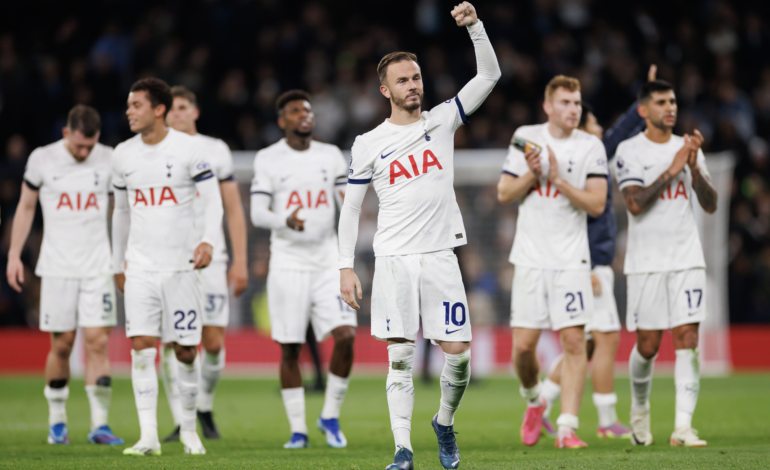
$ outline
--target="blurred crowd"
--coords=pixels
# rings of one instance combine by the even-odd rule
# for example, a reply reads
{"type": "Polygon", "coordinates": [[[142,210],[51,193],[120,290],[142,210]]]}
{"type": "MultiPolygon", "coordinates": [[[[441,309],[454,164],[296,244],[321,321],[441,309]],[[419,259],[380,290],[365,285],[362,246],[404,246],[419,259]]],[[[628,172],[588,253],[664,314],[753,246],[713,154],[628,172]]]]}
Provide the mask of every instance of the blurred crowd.
{"type": "MultiPolygon", "coordinates": [[[[78,102],[96,107],[103,117],[102,143],[114,145],[131,136],[123,113],[128,88],[135,79],[152,75],[196,91],[201,109],[200,132],[222,138],[234,149],[260,149],[282,137],[275,123],[274,98],[287,89],[300,87],[312,92],[317,139],[349,148],[356,135],[371,129],[389,115],[389,103],[380,95],[376,66],[383,54],[399,49],[417,52],[424,72],[427,106],[452,97],[475,73],[475,60],[469,36],[452,22],[449,1],[419,0],[406,4],[330,1],[319,2],[241,1],[117,1],[39,2],[47,14],[39,14],[34,2],[6,4],[0,26],[0,262],[5,266],[11,219],[17,203],[24,166],[31,149],[60,138],[68,109],[78,102]]],[[[658,76],[676,85],[680,107],[678,134],[697,128],[706,136],[706,152],[733,151],[737,164],[732,187],[729,248],[731,322],[770,321],[770,146],[770,6],[767,2],[574,0],[478,1],[474,3],[497,52],[503,76],[486,102],[456,137],[456,148],[505,148],[517,126],[545,121],[541,106],[544,84],[558,72],[580,78],[584,96],[605,128],[630,105],[650,63],[659,64],[658,76]]],[[[497,204],[492,186],[459,189],[467,227],[482,227],[460,255],[471,296],[489,304],[490,323],[505,321],[510,278],[507,258],[515,219],[497,204]]],[[[35,310],[36,286],[30,271],[27,292],[19,297],[0,281],[0,324],[36,324],[27,312],[35,310]]],[[[253,232],[254,276],[255,292],[265,279],[265,234],[253,232]]],[[[33,267],[43,222],[37,220],[24,260],[33,267]]],[[[363,225],[360,243],[367,243],[372,223],[363,225]]]]}

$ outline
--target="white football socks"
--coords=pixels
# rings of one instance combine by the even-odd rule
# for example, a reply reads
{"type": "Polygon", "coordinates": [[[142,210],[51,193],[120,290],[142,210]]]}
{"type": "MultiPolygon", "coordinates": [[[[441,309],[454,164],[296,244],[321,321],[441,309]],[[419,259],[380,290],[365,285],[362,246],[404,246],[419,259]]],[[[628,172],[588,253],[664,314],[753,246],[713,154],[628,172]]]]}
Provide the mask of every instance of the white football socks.
{"type": "Polygon", "coordinates": [[[606,394],[593,393],[593,401],[598,413],[599,427],[609,427],[618,421],[616,411],[617,396],[615,392],[606,394]]]}
{"type": "Polygon", "coordinates": [[[692,423],[692,417],[697,403],[699,392],[699,363],[698,348],[676,350],[675,374],[676,400],[675,428],[690,428],[692,423]]]}
{"type": "Polygon", "coordinates": [[[65,386],[61,388],[52,388],[47,385],[44,389],[44,393],[49,405],[49,425],[52,426],[59,423],[67,423],[66,402],[69,396],[69,387],[65,386]]]}
{"type": "Polygon", "coordinates": [[[646,410],[649,406],[649,397],[653,374],[654,362],[657,355],[650,359],[643,358],[638,351],[636,344],[630,354],[629,363],[629,369],[631,385],[632,405],[632,411],[637,410],[641,411],[646,410]]]}
{"type": "Polygon", "coordinates": [[[557,418],[556,424],[558,427],[558,436],[561,438],[565,437],[579,428],[579,421],[577,416],[563,413],[557,418]]]}
{"type": "Polygon", "coordinates": [[[455,413],[459,406],[469,382],[471,373],[470,358],[471,354],[470,349],[462,353],[455,355],[444,353],[445,358],[445,362],[440,379],[441,395],[440,406],[437,419],[438,424],[445,426],[453,425],[455,413]]]}
{"type": "Polygon", "coordinates": [[[181,411],[180,416],[180,432],[189,431],[196,432],[196,405],[199,389],[200,373],[199,369],[200,365],[199,355],[197,353],[195,359],[192,364],[188,364],[178,361],[178,377],[179,399],[181,411]]]}
{"type": "Polygon", "coordinates": [[[342,404],[347,392],[350,379],[337,376],[330,372],[328,374],[324,405],[320,416],[324,419],[339,418],[342,404]]]}
{"type": "Polygon", "coordinates": [[[169,405],[175,426],[179,426],[181,417],[181,404],[179,396],[178,379],[178,363],[173,347],[167,348],[161,346],[161,376],[169,405]]]}
{"type": "Polygon", "coordinates": [[[213,355],[203,351],[201,362],[201,377],[200,388],[197,403],[197,409],[202,412],[210,412],[213,408],[214,395],[216,387],[220,379],[225,363],[225,351],[223,347],[218,354],[213,355]]]}
{"type": "Polygon", "coordinates": [[[137,351],[132,349],[132,382],[138,414],[141,432],[140,441],[152,446],[159,442],[157,430],[157,405],[158,387],[157,372],[155,366],[155,360],[157,353],[156,348],[149,348],[137,351]]]}
{"type": "Polygon", "coordinates": [[[531,388],[525,388],[522,386],[520,386],[520,393],[527,401],[528,406],[537,407],[542,405],[541,394],[541,386],[540,382],[537,382],[536,385],[531,388]]]}
{"type": "Polygon", "coordinates": [[[298,388],[282,389],[281,393],[292,433],[298,433],[308,435],[308,430],[306,422],[305,407],[305,394],[303,386],[298,388]]]}
{"type": "Polygon", "coordinates": [[[89,401],[91,413],[91,429],[95,429],[107,424],[108,422],[108,416],[111,399],[112,390],[111,386],[91,385],[86,385],[85,388],[89,401]]]}
{"type": "Polygon", "coordinates": [[[541,395],[545,398],[546,402],[546,408],[544,414],[545,417],[549,417],[552,408],[556,401],[560,398],[561,390],[561,386],[557,384],[548,378],[547,378],[542,382],[541,391],[541,395]]]}
{"type": "Polygon", "coordinates": [[[414,406],[414,390],[412,372],[415,354],[415,343],[400,343],[388,345],[389,366],[386,384],[386,392],[393,434],[397,451],[400,445],[412,451],[410,438],[411,422],[414,406]]]}

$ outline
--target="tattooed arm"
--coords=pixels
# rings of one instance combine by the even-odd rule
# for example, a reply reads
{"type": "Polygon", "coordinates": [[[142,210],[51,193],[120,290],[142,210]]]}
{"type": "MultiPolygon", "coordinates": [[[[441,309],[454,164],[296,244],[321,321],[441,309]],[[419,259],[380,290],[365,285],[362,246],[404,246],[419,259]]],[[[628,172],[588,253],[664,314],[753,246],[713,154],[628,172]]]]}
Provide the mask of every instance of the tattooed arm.
{"type": "Polygon", "coordinates": [[[656,179],[651,185],[646,187],[638,186],[627,186],[621,190],[627,209],[632,215],[637,216],[643,212],[657,200],[674,177],[671,175],[670,170],[667,170],[656,179]]]}
{"type": "Polygon", "coordinates": [[[699,203],[705,212],[709,214],[713,214],[717,208],[718,195],[707,173],[701,171],[697,162],[697,153],[694,159],[695,163],[690,165],[692,174],[692,187],[697,195],[699,203]]]}
{"type": "Polygon", "coordinates": [[[656,201],[671,182],[684,168],[688,163],[693,151],[697,152],[697,148],[694,143],[690,143],[689,136],[685,136],[685,144],[676,154],[670,167],[662,174],[649,186],[645,187],[638,185],[632,185],[624,187],[621,191],[627,208],[632,215],[636,216],[642,213],[656,201]]]}

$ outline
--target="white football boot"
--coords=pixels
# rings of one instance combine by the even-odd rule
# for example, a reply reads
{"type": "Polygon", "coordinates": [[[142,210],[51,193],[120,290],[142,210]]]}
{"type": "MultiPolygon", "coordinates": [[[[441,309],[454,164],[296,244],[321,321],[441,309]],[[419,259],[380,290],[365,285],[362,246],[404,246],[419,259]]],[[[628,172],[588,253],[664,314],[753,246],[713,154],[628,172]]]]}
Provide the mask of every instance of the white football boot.
{"type": "Polygon", "coordinates": [[[675,429],[671,436],[670,441],[671,446],[684,447],[704,447],[708,444],[706,441],[699,438],[697,430],[690,427],[682,427],[675,429]]]}
{"type": "Polygon", "coordinates": [[[632,445],[647,446],[653,444],[653,438],[650,429],[650,406],[648,402],[643,410],[639,410],[632,407],[631,414],[631,419],[630,423],[632,432],[630,438],[632,445]]]}
{"type": "Polygon", "coordinates": [[[181,431],[180,434],[180,440],[184,446],[184,450],[186,454],[199,455],[207,454],[199,436],[196,431],[181,431]]]}

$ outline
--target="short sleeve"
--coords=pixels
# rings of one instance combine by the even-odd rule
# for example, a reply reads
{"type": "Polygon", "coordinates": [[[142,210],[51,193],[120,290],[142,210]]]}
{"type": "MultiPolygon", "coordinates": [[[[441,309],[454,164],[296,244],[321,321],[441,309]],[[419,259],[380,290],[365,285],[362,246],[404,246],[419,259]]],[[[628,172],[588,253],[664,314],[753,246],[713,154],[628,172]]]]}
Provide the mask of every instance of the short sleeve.
{"type": "Polygon", "coordinates": [[[119,146],[112,152],[111,159],[111,182],[114,189],[122,190],[126,190],[126,183],[121,170],[119,162],[120,155],[119,146]]]}
{"type": "Polygon", "coordinates": [[[373,172],[373,159],[363,139],[360,136],[356,138],[351,150],[350,167],[348,171],[348,184],[367,184],[371,183],[373,172]]]}
{"type": "Polygon", "coordinates": [[[339,148],[335,146],[333,151],[336,157],[336,162],[337,164],[335,174],[335,186],[342,186],[347,184],[348,180],[348,174],[349,166],[347,161],[342,153],[339,148]]]}
{"type": "Polygon", "coordinates": [[[235,181],[234,168],[232,153],[228,145],[223,141],[219,140],[217,143],[217,151],[219,155],[217,168],[215,168],[215,172],[219,181],[235,181]]]}
{"type": "Polygon", "coordinates": [[[267,157],[261,152],[257,152],[254,162],[254,175],[252,180],[250,192],[252,195],[257,194],[264,194],[272,197],[273,191],[272,177],[267,159],[267,157]]]}
{"type": "Polygon", "coordinates": [[[42,161],[41,163],[42,153],[36,149],[28,158],[23,178],[24,178],[25,184],[30,188],[34,190],[39,190],[43,183],[42,161]]]}
{"type": "Polygon", "coordinates": [[[588,157],[588,163],[586,167],[587,171],[587,178],[596,177],[607,177],[608,173],[606,149],[599,139],[596,139],[588,157]]]}
{"type": "MultiPolygon", "coordinates": [[[[517,149],[511,144],[508,151],[502,170],[502,174],[508,174],[515,177],[521,176],[529,171],[529,168],[524,157],[524,153],[517,149]]],[[[515,133],[514,138],[518,136],[515,133]]],[[[513,141],[512,137],[511,141],[513,141]]]]}
{"type": "Polygon", "coordinates": [[[629,148],[629,146],[622,143],[617,149],[615,158],[616,176],[618,181],[619,189],[623,189],[629,186],[644,186],[643,170],[641,165],[629,148]]]}
{"type": "Polygon", "coordinates": [[[189,176],[197,183],[215,177],[212,167],[208,159],[200,149],[200,147],[194,146],[196,147],[191,146],[191,157],[189,167],[189,176]]]}

